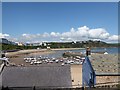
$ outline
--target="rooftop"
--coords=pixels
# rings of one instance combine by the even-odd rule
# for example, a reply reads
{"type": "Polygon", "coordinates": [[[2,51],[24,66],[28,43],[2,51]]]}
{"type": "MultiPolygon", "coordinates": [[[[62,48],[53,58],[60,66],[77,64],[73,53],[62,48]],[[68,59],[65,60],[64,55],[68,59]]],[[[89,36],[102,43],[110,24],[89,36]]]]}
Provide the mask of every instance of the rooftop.
{"type": "Polygon", "coordinates": [[[120,59],[118,58],[118,54],[93,54],[93,56],[92,54],[90,58],[91,62],[91,63],[94,69],[96,74],[120,74],[118,71],[119,68],[120,70],[120,59]]]}
{"type": "Polygon", "coordinates": [[[34,67],[30,66],[32,67],[5,67],[2,73],[2,84],[3,86],[14,87],[29,87],[33,86],[46,87],[67,87],[67,88],[72,86],[71,77],[70,70],[70,66],[51,66],[49,69],[49,66],[41,66],[37,67],[33,66],[34,67]]]}

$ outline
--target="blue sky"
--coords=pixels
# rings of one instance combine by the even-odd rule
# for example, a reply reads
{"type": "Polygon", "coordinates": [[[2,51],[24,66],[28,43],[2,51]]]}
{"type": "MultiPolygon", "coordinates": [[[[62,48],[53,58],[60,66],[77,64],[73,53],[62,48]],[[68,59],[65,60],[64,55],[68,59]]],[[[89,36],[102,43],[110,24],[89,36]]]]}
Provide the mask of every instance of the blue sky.
{"type": "Polygon", "coordinates": [[[58,3],[48,2],[42,3],[44,2],[25,2],[21,2],[17,3],[13,2],[3,2],[2,5],[2,33],[4,37],[6,35],[9,39],[17,41],[31,42],[36,41],[58,41],[65,40],[63,41],[78,40],[98,39],[103,40],[109,42],[114,41],[112,42],[117,41],[118,31],[118,3],[116,2],[102,2],[104,3],[96,2],[74,2],[58,3]],[[89,34],[89,37],[85,36],[89,34]],[[113,41],[112,38],[116,38],[113,41]],[[97,33],[98,35],[100,37],[97,37],[97,33]],[[99,33],[96,32],[101,32],[99,33]]]}

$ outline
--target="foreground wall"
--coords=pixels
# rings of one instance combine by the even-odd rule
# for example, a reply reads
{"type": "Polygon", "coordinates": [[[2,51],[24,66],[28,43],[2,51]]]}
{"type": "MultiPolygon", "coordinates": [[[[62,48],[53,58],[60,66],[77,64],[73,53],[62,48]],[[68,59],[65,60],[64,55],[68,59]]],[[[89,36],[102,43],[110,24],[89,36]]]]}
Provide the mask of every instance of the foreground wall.
{"type": "Polygon", "coordinates": [[[96,84],[107,84],[120,82],[120,76],[96,76],[96,84]]]}
{"type": "Polygon", "coordinates": [[[71,75],[72,83],[72,87],[75,88],[82,87],[82,65],[71,65],[71,75]]]}

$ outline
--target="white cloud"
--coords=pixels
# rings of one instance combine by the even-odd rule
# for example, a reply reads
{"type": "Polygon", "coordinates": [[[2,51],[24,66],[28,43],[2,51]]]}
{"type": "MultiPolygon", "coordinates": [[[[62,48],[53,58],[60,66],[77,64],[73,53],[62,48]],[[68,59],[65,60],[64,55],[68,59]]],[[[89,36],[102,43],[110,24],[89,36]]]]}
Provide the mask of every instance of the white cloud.
{"type": "Polygon", "coordinates": [[[66,39],[64,38],[66,38],[67,41],[67,38],[71,38],[71,40],[83,40],[94,39],[95,41],[95,39],[99,40],[100,39],[101,40],[108,39],[108,38],[110,35],[106,30],[102,28],[90,29],[86,26],[82,26],[84,27],[79,27],[76,31],[73,27],[69,32],[65,32],[61,34],[62,38],[66,39]]]}
{"type": "MultiPolygon", "coordinates": [[[[89,27],[85,26],[81,27],[80,27],[76,29],[75,28],[71,28],[70,31],[61,33],[57,32],[53,32],[49,33],[46,32],[42,34],[36,33],[38,34],[25,34],[27,33],[22,34],[19,38],[15,39],[16,38],[12,39],[16,41],[29,42],[34,42],[38,41],[36,42],[43,41],[75,41],[79,40],[77,41],[90,40],[98,40],[109,41],[107,42],[112,41],[117,41],[119,36],[117,35],[110,35],[109,31],[108,33],[106,29],[102,28],[96,28],[92,29],[94,28],[90,29],[89,27]]],[[[8,34],[4,34],[0,33],[0,37],[6,37],[10,36],[8,34]]]]}
{"type": "Polygon", "coordinates": [[[50,36],[49,33],[45,32],[42,36],[42,37],[46,38],[50,36]]]}
{"type": "Polygon", "coordinates": [[[90,27],[85,26],[81,27],[77,28],[78,29],[71,28],[70,31],[61,33],[57,32],[53,32],[49,33],[46,32],[42,34],[38,34],[34,35],[30,34],[23,34],[22,36],[28,40],[28,39],[31,40],[37,39],[43,41],[41,40],[46,41],[75,41],[80,40],[78,41],[82,40],[80,41],[85,40],[90,40],[88,39],[95,40],[101,40],[110,41],[108,40],[113,41],[111,40],[115,41],[118,40],[118,36],[116,35],[110,35],[107,31],[107,30],[103,28],[98,28],[92,29],[88,28],[90,27]]]}
{"type": "Polygon", "coordinates": [[[9,37],[9,34],[4,34],[0,33],[0,38],[4,38],[9,37]]]}
{"type": "Polygon", "coordinates": [[[65,38],[63,37],[61,37],[60,40],[65,40],[65,38]]]}
{"type": "Polygon", "coordinates": [[[22,34],[22,36],[27,36],[27,34],[22,34]]]}
{"type": "Polygon", "coordinates": [[[98,28],[96,29],[91,29],[88,31],[89,35],[89,38],[98,39],[107,39],[109,37],[109,33],[104,29],[102,28],[98,28]]]}
{"type": "Polygon", "coordinates": [[[38,38],[40,35],[41,34],[22,34],[22,37],[25,39],[31,40],[32,39],[38,38]]]}
{"type": "Polygon", "coordinates": [[[59,37],[60,35],[60,33],[56,32],[58,33],[52,32],[49,34],[53,37],[59,37]]]}
{"type": "Polygon", "coordinates": [[[85,26],[78,28],[78,30],[76,32],[76,34],[79,38],[79,36],[82,37],[88,37],[88,33],[89,29],[87,26],[85,26]]]}
{"type": "Polygon", "coordinates": [[[118,41],[119,38],[120,40],[120,36],[116,35],[113,35],[109,37],[108,40],[113,41],[118,41]]]}

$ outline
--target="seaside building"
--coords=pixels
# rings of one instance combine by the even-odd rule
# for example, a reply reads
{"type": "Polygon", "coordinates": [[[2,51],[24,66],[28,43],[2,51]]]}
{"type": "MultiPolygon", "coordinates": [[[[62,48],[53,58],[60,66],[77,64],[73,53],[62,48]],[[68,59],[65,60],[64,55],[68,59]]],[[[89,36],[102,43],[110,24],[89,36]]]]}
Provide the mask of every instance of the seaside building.
{"type": "Polygon", "coordinates": [[[42,46],[47,46],[47,43],[45,42],[41,43],[44,45],[42,46]]]}
{"type": "Polygon", "coordinates": [[[47,48],[47,50],[50,50],[51,49],[48,45],[47,48]]]}
{"type": "Polygon", "coordinates": [[[41,46],[41,43],[33,43],[33,46],[41,46]]]}
{"type": "MultiPolygon", "coordinates": [[[[0,75],[0,79],[2,76],[2,83],[0,83],[1,86],[5,88],[6,87],[10,88],[11,89],[24,88],[21,90],[28,89],[35,90],[52,88],[56,89],[57,88],[75,88],[90,87],[94,87],[102,86],[113,85],[118,84],[120,75],[118,72],[117,74],[117,67],[115,63],[111,62],[107,59],[109,61],[109,65],[108,66],[106,62],[105,64],[107,65],[103,67],[103,60],[105,63],[105,60],[101,59],[102,58],[98,59],[99,56],[96,55],[96,57],[86,57],[83,63],[84,64],[73,65],[75,64],[67,65],[62,65],[64,66],[58,65],[50,65],[32,66],[8,66],[3,68],[1,73],[0,75]],[[95,60],[100,60],[96,62],[95,61],[95,60]],[[110,65],[114,64],[113,65],[113,66],[110,65]],[[101,66],[96,66],[99,65],[101,66]],[[93,61],[91,61],[92,59],[93,61]],[[92,64],[90,63],[92,62],[92,64]],[[104,68],[106,69],[103,69],[104,68]]],[[[108,57],[111,58],[111,55],[108,57]]],[[[116,58],[117,60],[117,56],[115,56],[116,58]]]]}
{"type": "Polygon", "coordinates": [[[7,39],[3,38],[1,38],[0,43],[6,44],[10,44],[10,43],[7,39]]]}
{"type": "Polygon", "coordinates": [[[17,45],[20,46],[24,46],[24,43],[20,42],[16,42],[17,45]]]}
{"type": "Polygon", "coordinates": [[[120,79],[120,73],[119,71],[120,67],[120,63],[119,54],[93,54],[90,58],[92,66],[96,74],[96,82],[98,85],[98,86],[103,84],[104,82],[104,86],[107,84],[112,84],[110,85],[118,84],[120,81],[119,77],[120,79]]]}
{"type": "Polygon", "coordinates": [[[25,46],[32,46],[34,44],[30,43],[25,43],[25,46]]]}
{"type": "Polygon", "coordinates": [[[46,66],[23,66],[25,67],[21,66],[16,67],[14,66],[10,66],[4,67],[3,71],[2,71],[0,76],[2,76],[2,87],[7,87],[13,89],[20,87],[24,89],[23,90],[26,88],[29,89],[35,88],[35,90],[50,88],[81,88],[84,86],[81,84],[86,83],[86,86],[92,87],[91,86],[96,83],[87,82],[91,80],[93,82],[94,79],[95,81],[95,77],[93,77],[93,73],[90,72],[94,72],[90,65],[92,64],[86,63],[90,60],[86,58],[85,64],[83,66],[82,64],[70,65],[58,66],[60,65],[46,66]],[[83,78],[87,76],[89,76],[86,81],[86,79],[85,78],[83,78]],[[83,68],[86,70],[88,71],[86,72],[82,72],[84,71],[83,68]],[[91,68],[88,70],[86,69],[91,68]],[[88,75],[92,75],[90,76],[88,75]],[[90,84],[87,84],[88,83],[90,84]]]}
{"type": "Polygon", "coordinates": [[[81,72],[74,70],[76,69],[78,70],[80,66],[73,66],[74,68],[69,67],[71,66],[50,66],[52,67],[47,66],[44,66],[40,67],[5,67],[3,71],[2,72],[2,86],[12,88],[22,87],[27,88],[31,88],[35,87],[36,89],[37,90],[40,88],[70,88],[81,87],[81,82],[82,78],[81,73],[82,70],[79,71],[81,72]],[[79,80],[78,78],[79,75],[79,80]],[[72,70],[72,74],[71,72],[72,70]]]}
{"type": "Polygon", "coordinates": [[[7,44],[18,45],[16,43],[8,40],[4,38],[0,38],[0,43],[3,44],[7,44]]]}
{"type": "Polygon", "coordinates": [[[25,43],[25,46],[42,46],[43,43],[41,42],[36,43],[32,43],[28,42],[30,43],[25,43]]]}

